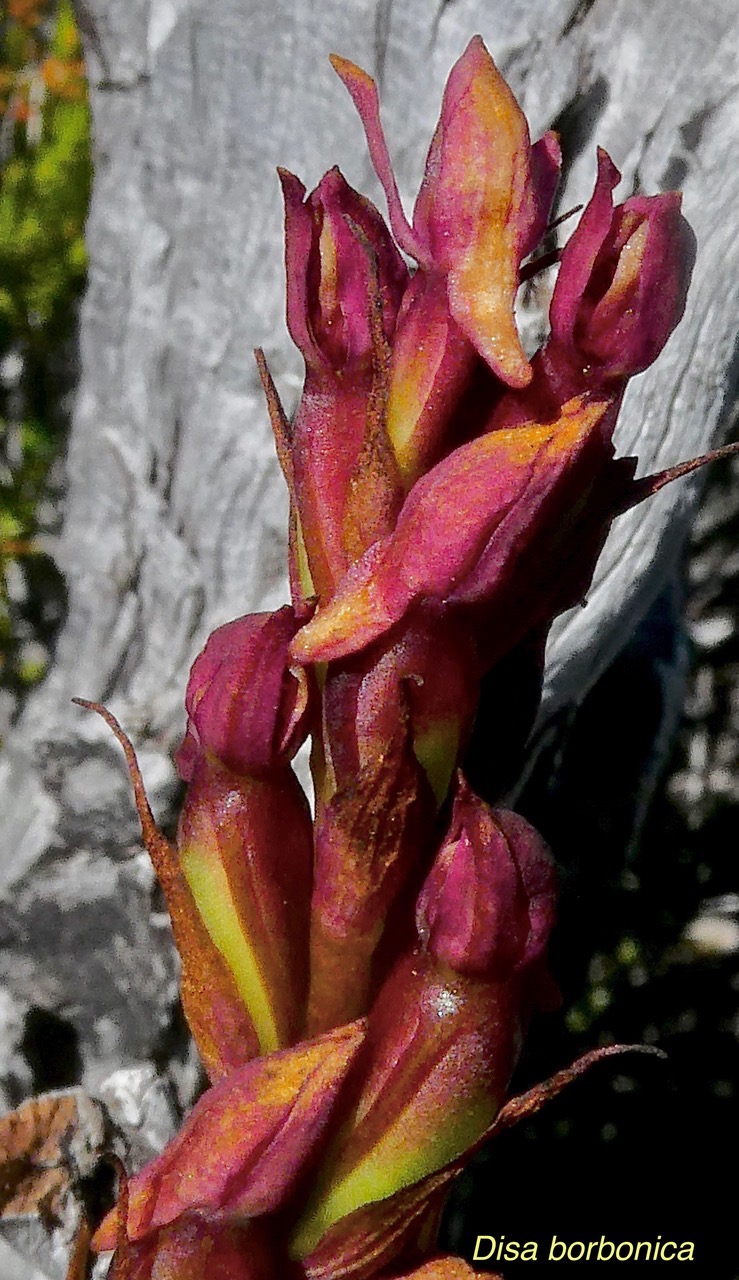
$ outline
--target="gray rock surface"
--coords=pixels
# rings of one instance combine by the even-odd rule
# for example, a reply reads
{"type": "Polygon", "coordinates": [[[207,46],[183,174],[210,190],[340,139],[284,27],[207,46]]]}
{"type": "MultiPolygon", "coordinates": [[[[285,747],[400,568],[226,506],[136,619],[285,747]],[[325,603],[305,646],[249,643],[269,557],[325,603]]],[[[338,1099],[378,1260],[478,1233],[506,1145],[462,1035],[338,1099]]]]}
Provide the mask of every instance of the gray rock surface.
{"type": "MultiPolygon", "coordinates": [[[[152,1063],[117,1071],[99,1080],[93,1097],[79,1088],[42,1094],[0,1121],[0,1145],[4,1163],[0,1202],[0,1275],[5,1280],[69,1280],[69,1260],[79,1233],[89,1221],[84,1205],[95,1184],[99,1193],[104,1161],[112,1152],[122,1160],[129,1174],[135,1173],[171,1140],[179,1126],[179,1112],[174,1095],[152,1063]],[[51,1132],[44,1117],[59,1104],[66,1109],[63,1134],[53,1120],[51,1132]],[[15,1146],[6,1145],[9,1134],[15,1146]],[[48,1177],[56,1179],[50,1187],[48,1177]]],[[[108,1270],[109,1254],[90,1262],[90,1280],[102,1280],[108,1270]]]]}
{"type": "Polygon", "coordinates": [[[85,1220],[83,1183],[94,1176],[104,1152],[109,1149],[113,1133],[105,1108],[80,1089],[47,1093],[22,1105],[18,1111],[0,1120],[0,1146],[3,1156],[3,1170],[0,1223],[0,1272],[6,1280],[66,1280],[69,1260],[85,1220]]]}
{"type": "MultiPolygon", "coordinates": [[[[287,165],[311,185],[334,163],[382,205],[357,119],[325,56],[335,48],[379,77],[386,123],[406,203],[415,193],[447,71],[473,32],[480,31],[523,104],[535,135],[553,125],[561,130],[568,163],[560,208],[586,199],[594,176],[596,141],[608,148],[624,173],[623,192],[682,186],[700,251],[686,319],[656,366],[632,386],[617,434],[621,452],[639,452],[642,473],[694,455],[720,438],[735,390],[736,282],[738,274],[736,129],[739,31],[730,0],[453,0],[425,6],[410,0],[264,6],[249,0],[129,0],[79,0],[92,92],[95,180],[88,232],[91,271],[82,317],[82,372],[69,454],[66,522],[58,555],[70,592],[68,614],[49,676],[8,741],[0,778],[6,842],[0,872],[1,977],[12,1003],[8,1025],[23,1027],[22,1010],[42,1007],[74,1030],[83,1078],[158,1056],[168,1037],[177,968],[150,872],[138,849],[137,829],[119,750],[99,722],[69,704],[73,695],[105,701],[134,736],[157,814],[169,816],[176,791],[169,755],[182,728],[182,701],[189,663],[212,627],[242,612],[275,606],[285,598],[284,553],[285,498],[250,350],[263,345],[287,406],[296,401],[301,367],[284,329],[281,214],[274,165],[287,165]]],[[[698,481],[684,481],[617,525],[586,608],[558,625],[548,658],[547,713],[576,701],[608,663],[661,588],[681,548],[698,481]]]]}

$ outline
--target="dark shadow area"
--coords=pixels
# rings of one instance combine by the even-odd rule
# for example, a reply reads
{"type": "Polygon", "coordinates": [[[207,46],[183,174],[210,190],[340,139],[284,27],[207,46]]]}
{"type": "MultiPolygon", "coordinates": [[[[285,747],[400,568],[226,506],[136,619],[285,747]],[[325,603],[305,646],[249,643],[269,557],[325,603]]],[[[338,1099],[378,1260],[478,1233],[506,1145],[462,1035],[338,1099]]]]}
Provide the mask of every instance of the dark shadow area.
{"type": "Polygon", "coordinates": [[[79,1085],[84,1065],[79,1050],[78,1035],[72,1024],[54,1013],[38,1007],[30,1009],[25,1018],[23,1037],[20,1048],[33,1073],[33,1092],[38,1093],[79,1085]]]}
{"type": "Polygon", "coordinates": [[[601,117],[608,104],[610,93],[610,88],[605,76],[599,75],[593,81],[588,88],[568,104],[552,124],[552,129],[559,135],[563,154],[570,162],[590,145],[601,117]]]}

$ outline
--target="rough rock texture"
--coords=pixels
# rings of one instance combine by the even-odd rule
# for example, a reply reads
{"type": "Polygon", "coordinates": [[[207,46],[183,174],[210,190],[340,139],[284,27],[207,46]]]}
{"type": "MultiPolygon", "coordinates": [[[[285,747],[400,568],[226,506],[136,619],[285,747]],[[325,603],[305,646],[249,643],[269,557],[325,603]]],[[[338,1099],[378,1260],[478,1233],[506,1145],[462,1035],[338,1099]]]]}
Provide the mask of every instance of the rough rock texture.
{"type": "MultiPolygon", "coordinates": [[[[360,126],[325,57],[334,48],[369,68],[380,80],[385,118],[406,202],[416,189],[447,70],[472,33],[480,31],[523,104],[535,135],[553,125],[561,131],[569,166],[559,205],[563,210],[586,198],[595,172],[595,141],[605,145],[624,172],[623,192],[681,186],[700,248],[686,319],[660,360],[629,392],[619,428],[619,449],[640,454],[643,472],[694,455],[720,437],[734,389],[735,296],[739,251],[734,222],[739,190],[734,154],[739,33],[730,0],[509,0],[504,6],[477,0],[385,0],[267,6],[248,0],[79,1],[93,98],[95,182],[88,232],[91,271],[82,320],[82,374],[69,455],[67,514],[58,556],[68,584],[69,608],[50,676],[25,710],[0,767],[6,845],[0,873],[1,980],[8,988],[5,1043],[39,1039],[35,1010],[46,1011],[67,1045],[70,1076],[99,1080],[105,1067],[168,1060],[176,969],[148,866],[141,856],[120,753],[101,723],[70,705],[72,695],[105,700],[133,735],[157,813],[169,814],[176,788],[168,755],[181,729],[181,706],[188,665],[210,629],[230,617],[284,600],[285,499],[250,353],[263,344],[285,402],[294,405],[301,371],[284,329],[281,217],[274,167],[279,161],[311,184],[334,162],[381,203],[365,152],[360,126]]],[[[689,520],[697,482],[687,481],[620,522],[607,549],[588,608],[562,621],[550,649],[547,714],[574,704],[621,647],[670,575],[689,520]]],[[[29,1086],[10,1048],[6,1078],[11,1102],[29,1086]]],[[[185,1096],[193,1080],[186,1071],[177,1078],[185,1096]]],[[[29,1083],[64,1086],[42,1075],[29,1083]]]]}
{"type": "Polygon", "coordinates": [[[178,1120],[173,1100],[154,1066],[150,1067],[119,1070],[97,1084],[97,1100],[79,1088],[39,1094],[0,1118],[0,1153],[3,1167],[0,1188],[0,1273],[4,1280],[78,1280],[102,1280],[109,1270],[106,1257],[84,1267],[91,1227],[109,1202],[113,1177],[108,1155],[115,1153],[132,1173],[155,1156],[177,1130],[178,1120]],[[70,1265],[71,1255],[78,1259],[76,1268],[70,1265]]]}

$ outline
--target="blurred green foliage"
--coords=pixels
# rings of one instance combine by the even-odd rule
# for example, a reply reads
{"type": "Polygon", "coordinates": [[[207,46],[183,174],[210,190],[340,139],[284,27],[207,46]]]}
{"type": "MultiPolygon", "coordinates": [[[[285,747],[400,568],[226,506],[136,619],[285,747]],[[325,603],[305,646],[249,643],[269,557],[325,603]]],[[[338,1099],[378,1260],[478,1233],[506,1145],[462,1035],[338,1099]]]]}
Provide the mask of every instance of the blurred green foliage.
{"type": "Polygon", "coordinates": [[[64,437],[64,385],[71,380],[69,343],[86,266],[83,232],[90,187],[89,111],[79,37],[69,0],[8,0],[0,16],[0,683],[16,697],[44,672],[50,636],[60,611],[60,587],[52,564],[39,545],[38,536],[55,523],[54,503],[48,500],[49,473],[64,437]]]}

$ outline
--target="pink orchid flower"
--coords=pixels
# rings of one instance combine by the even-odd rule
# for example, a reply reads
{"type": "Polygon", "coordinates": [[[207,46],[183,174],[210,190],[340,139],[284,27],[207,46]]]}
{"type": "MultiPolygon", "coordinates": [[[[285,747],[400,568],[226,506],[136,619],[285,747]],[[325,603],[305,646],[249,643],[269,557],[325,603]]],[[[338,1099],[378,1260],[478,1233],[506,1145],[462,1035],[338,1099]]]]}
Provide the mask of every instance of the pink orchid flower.
{"type": "MultiPolygon", "coordinates": [[[[332,61],[360,113],[373,163],[387,197],[390,223],[334,169],[310,192],[284,171],[288,328],[305,362],[305,384],[293,423],[285,416],[262,353],[256,354],[290,500],[289,559],[292,605],[219,627],[193,665],[186,697],[187,731],[176,760],[188,788],[174,844],[154,824],[132,746],[108,712],[101,710],[126,752],[145,840],[163,888],[182,962],[182,1003],[211,1082],[175,1140],[127,1185],[93,1241],[97,1250],[116,1248],[114,1280],[469,1280],[476,1272],[434,1248],[439,1215],[449,1187],[479,1144],[535,1109],[610,1049],[599,1051],[520,1098],[506,1099],[530,1017],[558,1002],[545,958],[557,897],[553,861],[542,839],[524,818],[475,796],[462,772],[484,675],[496,664],[524,659],[536,682],[551,620],[586,595],[605,536],[618,514],[705,458],[635,482],[635,459],[615,459],[612,434],[627,381],[654,361],[682,315],[695,245],[675,193],[612,202],[619,172],[601,151],[593,196],[563,252],[550,308],[551,335],[529,360],[514,320],[517,291],[544,259],[526,263],[546,231],[561,165],[557,138],[550,132],[532,146],[525,118],[479,37],[473,39],[450,73],[411,221],[403,211],[371,77],[343,58],[332,61]],[[313,815],[290,763],[309,735],[316,805],[313,815]]],[[[514,731],[502,716],[502,741],[514,731]]]]}

